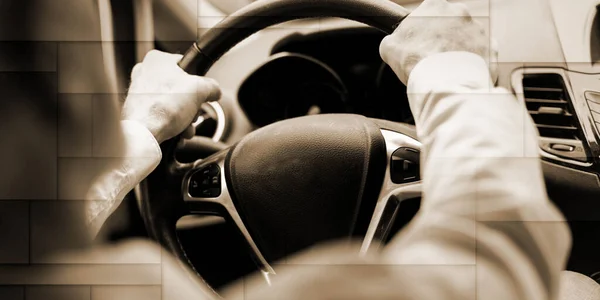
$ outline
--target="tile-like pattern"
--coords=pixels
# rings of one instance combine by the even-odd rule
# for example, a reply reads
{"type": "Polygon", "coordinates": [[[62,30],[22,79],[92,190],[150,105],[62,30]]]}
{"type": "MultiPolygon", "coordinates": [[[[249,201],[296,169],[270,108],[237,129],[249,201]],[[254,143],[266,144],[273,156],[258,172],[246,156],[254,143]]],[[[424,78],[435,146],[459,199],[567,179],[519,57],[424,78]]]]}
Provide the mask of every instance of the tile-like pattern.
{"type": "Polygon", "coordinates": [[[161,290],[160,286],[93,286],[91,292],[91,300],[162,300],[161,295],[161,290]]]}
{"type": "Polygon", "coordinates": [[[25,300],[90,300],[91,296],[90,287],[88,286],[27,286],[25,292],[25,300]]]}
{"type": "Polygon", "coordinates": [[[94,179],[98,176],[97,172],[103,170],[102,164],[107,163],[106,159],[102,159],[91,157],[67,157],[58,159],[58,200],[84,200],[89,189],[94,179]]]}
{"type": "Polygon", "coordinates": [[[3,246],[0,246],[0,264],[21,264],[29,262],[29,201],[0,201],[0,240],[3,246]]]}
{"type": "Polygon", "coordinates": [[[34,263],[63,265],[66,264],[91,265],[157,265],[161,263],[161,248],[153,244],[149,247],[150,241],[128,241],[112,245],[98,246],[91,249],[86,249],[82,251],[73,250],[57,251],[62,245],[47,243],[44,249],[38,250],[37,255],[33,259],[34,263]],[[50,254],[47,255],[38,255],[42,251],[50,254]]]}
{"type": "Polygon", "coordinates": [[[90,242],[90,236],[86,226],[84,218],[85,214],[85,201],[31,201],[31,240],[30,245],[31,259],[31,263],[45,263],[50,256],[54,256],[70,249],[75,249],[88,246],[90,242]]]}
{"type": "Polygon", "coordinates": [[[24,41],[22,42],[0,42],[0,72],[56,72],[57,68],[57,42],[38,42],[24,41]]]}
{"type": "Polygon", "coordinates": [[[9,30],[4,30],[0,31],[0,41],[55,41],[59,42],[70,41],[100,41],[100,18],[98,11],[97,2],[65,0],[32,0],[28,1],[7,1],[3,3],[3,12],[10,12],[2,15],[3,24],[12,24],[9,30]],[[23,24],[24,20],[29,22],[25,25],[23,24]]]}
{"type": "Polygon", "coordinates": [[[59,93],[78,93],[82,94],[91,93],[113,93],[112,86],[105,73],[110,70],[109,65],[103,63],[108,57],[107,52],[111,43],[93,42],[64,42],[59,44],[58,51],[58,71],[59,93]]]}
{"type": "Polygon", "coordinates": [[[57,108],[56,93],[56,74],[46,72],[2,72],[0,76],[0,87],[3,112],[11,112],[2,114],[3,118],[0,127],[0,134],[3,138],[3,143],[0,149],[0,165],[2,169],[0,175],[0,200],[50,199],[56,199],[57,130],[56,112],[57,108]]]}
{"type": "Polygon", "coordinates": [[[21,286],[0,286],[0,299],[5,300],[24,300],[25,298],[25,288],[21,286]]]}
{"type": "MultiPolygon", "coordinates": [[[[124,92],[123,88],[128,82],[127,71],[113,80],[107,80],[106,75],[114,71],[110,48],[131,49],[132,43],[101,42],[100,26],[106,26],[106,17],[100,22],[97,1],[59,0],[33,0],[29,1],[11,1],[10,12],[0,16],[20,21],[30,20],[33,26],[17,26],[11,30],[0,30],[0,86],[3,109],[10,109],[11,113],[4,122],[12,126],[0,126],[0,134],[17,147],[0,147],[0,200],[0,230],[0,286],[0,300],[39,300],[171,299],[196,293],[194,282],[182,272],[180,266],[157,247],[146,247],[138,244],[92,249],[86,248],[89,237],[85,229],[83,199],[99,165],[105,165],[118,150],[120,145],[112,144],[110,134],[118,122],[119,96],[111,95],[124,92]],[[28,101],[37,97],[48,97],[35,103],[28,101]],[[26,91],[14,92],[25,85],[26,91]]],[[[488,34],[511,42],[501,45],[499,67],[505,75],[498,82],[509,87],[511,70],[517,67],[543,64],[564,65],[564,55],[560,49],[548,7],[544,6],[534,15],[527,8],[540,1],[522,1],[524,9],[514,11],[503,1],[470,1],[465,2],[477,20],[490,30],[488,34]],[[534,28],[526,35],[510,35],[524,23],[534,28]],[[532,54],[527,47],[540,45],[548,41],[556,42],[532,54]]],[[[215,9],[225,6],[231,7],[248,0],[224,0],[211,7],[203,0],[161,0],[152,2],[156,12],[155,34],[168,51],[183,52],[208,29],[216,25],[224,16],[215,9]]],[[[485,271],[476,273],[475,257],[468,257],[463,261],[455,262],[464,266],[439,265],[398,267],[398,272],[410,275],[428,268],[432,272],[447,272],[447,277],[470,276],[467,289],[473,291],[472,298],[476,298],[477,290],[488,292],[510,290],[510,286],[493,285],[485,271]]],[[[325,277],[324,282],[333,274],[365,273],[365,266],[348,267],[310,260],[295,264],[285,260],[276,267],[295,267],[325,277]]],[[[340,26],[332,20],[314,22],[296,21],[275,26],[260,32],[262,36],[283,37],[296,32],[340,26]]],[[[250,56],[267,58],[273,45],[253,45],[243,50],[250,56]]],[[[526,227],[512,219],[491,219],[489,225],[509,227],[516,232],[526,227]]],[[[241,56],[232,58],[226,57],[219,62],[252,68],[254,63],[241,56]]],[[[224,74],[228,69],[212,73],[238,83],[246,74],[224,74]]],[[[472,170],[467,168],[442,175],[469,177],[472,170]]],[[[557,224],[547,222],[534,228],[540,230],[557,224]]],[[[238,285],[240,299],[247,299],[242,285],[238,285]]],[[[414,255],[433,257],[436,253],[423,251],[414,255]]],[[[520,124],[526,116],[516,116],[515,123],[520,124]]],[[[351,295],[356,285],[347,290],[337,289],[351,295]]],[[[522,143],[523,149],[538,147],[522,143]]],[[[318,290],[305,289],[307,293],[318,293],[318,290]]],[[[379,276],[380,272],[371,272],[372,277],[379,276]]],[[[523,185],[533,179],[523,178],[523,185]]]]}
{"type": "Polygon", "coordinates": [[[93,140],[92,152],[94,157],[118,157],[123,151],[122,145],[118,142],[123,138],[121,137],[120,124],[121,117],[120,110],[120,101],[124,101],[124,95],[118,94],[96,94],[93,99],[93,128],[92,132],[93,140]]]}
{"type": "Polygon", "coordinates": [[[199,1],[205,1],[203,0],[179,0],[175,1],[167,0],[157,0],[152,2],[154,11],[160,11],[165,13],[159,14],[155,14],[154,18],[155,26],[154,30],[157,37],[162,41],[170,42],[171,41],[194,41],[196,38],[199,1]]]}
{"type": "Polygon", "coordinates": [[[92,130],[93,118],[93,110],[92,102],[93,96],[89,94],[61,94],[58,99],[59,103],[58,118],[58,151],[59,157],[92,157],[92,144],[93,134],[92,130]]]}
{"type": "Polygon", "coordinates": [[[43,264],[25,266],[11,265],[3,265],[0,269],[0,285],[161,285],[161,265],[157,264],[141,264],[119,265],[100,264],[78,265],[61,264],[57,265],[43,264]]]}

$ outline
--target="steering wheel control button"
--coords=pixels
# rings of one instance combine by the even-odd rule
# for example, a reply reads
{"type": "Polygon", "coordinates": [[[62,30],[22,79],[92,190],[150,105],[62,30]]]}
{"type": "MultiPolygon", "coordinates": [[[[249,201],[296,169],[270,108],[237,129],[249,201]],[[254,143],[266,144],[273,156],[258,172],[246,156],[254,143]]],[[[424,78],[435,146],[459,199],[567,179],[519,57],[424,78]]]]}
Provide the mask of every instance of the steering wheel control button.
{"type": "Polygon", "coordinates": [[[220,189],[218,188],[206,188],[208,189],[203,189],[201,192],[201,196],[204,198],[214,198],[219,196],[220,194],[220,189]]]}
{"type": "Polygon", "coordinates": [[[418,150],[410,148],[399,148],[392,154],[390,166],[390,173],[392,182],[399,184],[417,181],[420,180],[420,161],[419,159],[420,153],[418,150]]]}
{"type": "Polygon", "coordinates": [[[583,162],[587,162],[588,158],[582,142],[578,140],[561,139],[553,138],[540,138],[540,145],[541,149],[548,153],[555,155],[561,158],[570,159],[583,162]]]}
{"type": "Polygon", "coordinates": [[[194,173],[190,178],[189,191],[190,196],[200,198],[214,198],[218,197],[221,193],[221,184],[220,169],[217,164],[212,164],[194,173]]]}
{"type": "Polygon", "coordinates": [[[210,176],[219,175],[220,173],[220,169],[218,165],[216,164],[211,164],[200,171],[205,175],[210,176]]]}

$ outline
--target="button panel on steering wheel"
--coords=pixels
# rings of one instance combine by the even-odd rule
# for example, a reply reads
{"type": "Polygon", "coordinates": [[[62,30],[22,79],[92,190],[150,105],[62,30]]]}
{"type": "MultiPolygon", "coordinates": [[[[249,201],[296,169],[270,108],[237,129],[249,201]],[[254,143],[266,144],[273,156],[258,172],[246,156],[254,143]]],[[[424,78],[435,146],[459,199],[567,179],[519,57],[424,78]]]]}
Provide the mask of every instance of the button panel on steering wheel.
{"type": "Polygon", "coordinates": [[[391,179],[393,183],[400,184],[404,183],[413,182],[420,180],[420,171],[419,173],[420,165],[419,158],[420,154],[419,150],[413,149],[414,148],[401,147],[393,153],[390,165],[390,169],[391,179]]]}
{"type": "Polygon", "coordinates": [[[199,170],[192,175],[190,179],[189,189],[189,193],[191,197],[208,198],[214,198],[218,197],[221,193],[221,184],[220,169],[217,164],[212,164],[199,170]]]}

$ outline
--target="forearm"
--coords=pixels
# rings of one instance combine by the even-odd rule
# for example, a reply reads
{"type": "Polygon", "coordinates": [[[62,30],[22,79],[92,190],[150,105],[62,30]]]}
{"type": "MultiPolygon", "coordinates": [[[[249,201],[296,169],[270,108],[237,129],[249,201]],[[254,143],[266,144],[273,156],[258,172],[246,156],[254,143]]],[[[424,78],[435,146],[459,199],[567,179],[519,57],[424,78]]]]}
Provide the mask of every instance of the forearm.
{"type": "Polygon", "coordinates": [[[122,121],[121,126],[124,138],[124,153],[116,158],[104,159],[109,166],[103,166],[106,171],[99,175],[90,189],[86,197],[87,202],[86,211],[86,217],[92,236],[96,235],[106,220],[119,205],[127,194],[138,184],[155,169],[161,159],[161,151],[157,142],[149,131],[139,123],[131,121],[122,121]]]}
{"type": "MultiPolygon", "coordinates": [[[[493,88],[484,61],[458,54],[445,54],[425,61],[415,68],[408,85],[411,108],[415,116],[419,137],[423,144],[422,152],[423,198],[421,211],[405,235],[396,239],[390,249],[391,259],[407,264],[454,265],[471,265],[476,274],[486,274],[488,283],[498,286],[514,286],[512,290],[504,290],[506,297],[533,299],[541,297],[554,297],[558,279],[558,273],[564,266],[570,243],[568,230],[561,215],[547,198],[538,153],[537,131],[523,106],[506,90],[493,88]]],[[[486,293],[498,292],[493,287],[479,292],[486,293]]],[[[480,279],[476,276],[471,279],[480,284],[480,279]]],[[[449,283],[461,279],[450,278],[449,283]]]]}

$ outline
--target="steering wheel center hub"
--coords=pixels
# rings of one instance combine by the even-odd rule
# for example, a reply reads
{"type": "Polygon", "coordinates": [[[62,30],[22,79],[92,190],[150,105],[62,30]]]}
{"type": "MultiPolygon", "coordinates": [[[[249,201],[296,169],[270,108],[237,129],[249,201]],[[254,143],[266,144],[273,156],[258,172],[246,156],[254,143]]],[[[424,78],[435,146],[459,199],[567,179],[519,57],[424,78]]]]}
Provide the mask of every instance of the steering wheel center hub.
{"type": "Polygon", "coordinates": [[[275,260],[321,241],[346,237],[356,234],[364,234],[382,183],[386,164],[386,150],[385,141],[378,126],[365,117],[353,115],[317,115],[283,121],[262,128],[246,136],[231,152],[226,162],[228,186],[235,205],[248,227],[269,260],[275,260]]]}

